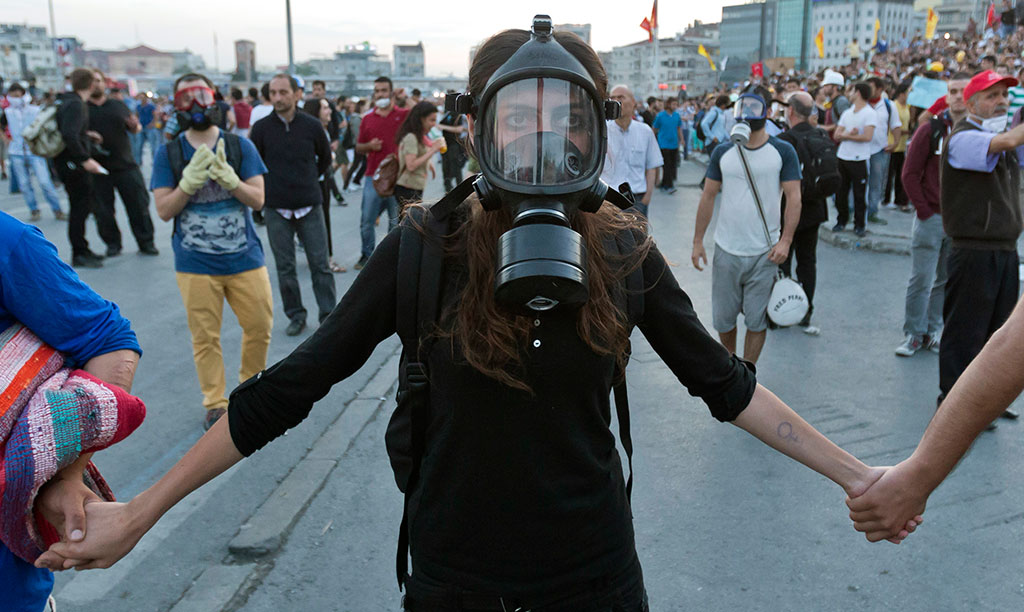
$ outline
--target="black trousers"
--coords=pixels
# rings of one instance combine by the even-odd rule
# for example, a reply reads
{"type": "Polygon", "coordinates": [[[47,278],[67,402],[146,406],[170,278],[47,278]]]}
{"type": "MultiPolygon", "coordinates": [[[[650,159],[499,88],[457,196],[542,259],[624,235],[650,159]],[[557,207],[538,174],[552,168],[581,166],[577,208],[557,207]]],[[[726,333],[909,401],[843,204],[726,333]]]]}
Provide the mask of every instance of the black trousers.
{"type": "Polygon", "coordinates": [[[662,181],[661,188],[666,189],[671,189],[674,185],[677,176],[677,172],[679,153],[678,148],[674,149],[661,149],[664,161],[664,165],[662,175],[662,181]]]}
{"type": "Polygon", "coordinates": [[[813,301],[816,285],[816,250],[818,242],[818,233],[819,227],[817,224],[804,228],[800,228],[795,231],[789,255],[782,265],[782,270],[787,276],[791,276],[792,262],[796,259],[796,275],[808,298],[809,310],[804,320],[809,322],[813,308],[813,301]]]}
{"type": "Polygon", "coordinates": [[[85,228],[86,220],[95,207],[95,196],[93,179],[91,174],[76,165],[68,167],[69,162],[61,160],[56,162],[57,173],[67,192],[69,201],[68,234],[73,256],[85,254],[90,252],[88,242],[85,236],[85,228]]]}
{"type": "Polygon", "coordinates": [[[905,152],[893,152],[890,156],[890,160],[888,174],[885,188],[883,194],[883,201],[892,202],[900,206],[908,204],[908,197],[903,187],[901,175],[905,159],[905,152]]]}
{"type": "Polygon", "coordinates": [[[394,195],[398,202],[400,211],[409,204],[421,202],[423,198],[423,190],[418,190],[409,188],[396,184],[394,190],[394,195]]]}
{"type": "Polygon", "coordinates": [[[352,163],[350,164],[348,172],[345,178],[343,188],[347,189],[351,181],[359,185],[366,169],[366,158],[365,154],[355,153],[352,163]]]}
{"type": "Polygon", "coordinates": [[[321,180],[319,183],[321,189],[322,199],[322,206],[327,235],[327,239],[328,253],[329,257],[333,257],[333,249],[331,228],[330,219],[330,208],[331,182],[327,180],[321,180]]]}
{"type": "Polygon", "coordinates": [[[442,585],[427,579],[410,576],[407,581],[403,609],[407,612],[510,612],[514,610],[534,610],[538,612],[649,612],[649,604],[639,563],[616,576],[599,580],[581,589],[571,589],[560,595],[543,597],[541,601],[522,601],[514,598],[468,592],[450,585],[442,585]]]}
{"type": "Polygon", "coordinates": [[[447,150],[442,156],[442,167],[445,191],[450,191],[462,181],[462,169],[464,162],[463,153],[459,144],[455,144],[447,149],[447,150]]]}
{"type": "Polygon", "coordinates": [[[1016,305],[1019,289],[1019,265],[1017,251],[1003,251],[959,248],[954,246],[951,250],[947,262],[948,278],[946,286],[943,313],[944,326],[940,344],[939,369],[940,399],[944,398],[971,361],[975,358],[991,335],[1005,322],[1016,305]]]}
{"type": "Polygon", "coordinates": [[[99,233],[104,242],[110,247],[122,248],[122,235],[116,221],[115,210],[115,188],[120,196],[125,208],[132,233],[139,247],[152,246],[154,241],[154,227],[149,211],[150,196],[141,172],[137,166],[126,170],[111,171],[110,175],[96,175],[93,179],[96,197],[95,212],[99,233]]]}
{"type": "Polygon", "coordinates": [[[838,223],[845,226],[849,220],[849,194],[852,186],[854,201],[854,225],[857,230],[865,227],[867,178],[868,174],[868,160],[854,161],[839,159],[838,165],[841,181],[839,189],[835,196],[838,223]]]}

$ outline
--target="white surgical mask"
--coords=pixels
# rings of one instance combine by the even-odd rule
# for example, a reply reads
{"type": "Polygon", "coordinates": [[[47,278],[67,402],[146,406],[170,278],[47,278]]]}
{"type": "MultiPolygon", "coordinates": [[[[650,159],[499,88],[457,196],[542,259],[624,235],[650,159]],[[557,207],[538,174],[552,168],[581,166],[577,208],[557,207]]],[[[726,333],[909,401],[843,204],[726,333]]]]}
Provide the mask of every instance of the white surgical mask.
{"type": "Polygon", "coordinates": [[[1000,133],[1004,131],[1008,122],[1008,117],[1005,113],[1000,115],[986,119],[983,119],[981,123],[981,128],[986,131],[993,133],[1000,133]]]}
{"type": "Polygon", "coordinates": [[[383,109],[389,106],[390,102],[390,98],[382,98],[375,101],[375,104],[377,108],[383,109]]]}

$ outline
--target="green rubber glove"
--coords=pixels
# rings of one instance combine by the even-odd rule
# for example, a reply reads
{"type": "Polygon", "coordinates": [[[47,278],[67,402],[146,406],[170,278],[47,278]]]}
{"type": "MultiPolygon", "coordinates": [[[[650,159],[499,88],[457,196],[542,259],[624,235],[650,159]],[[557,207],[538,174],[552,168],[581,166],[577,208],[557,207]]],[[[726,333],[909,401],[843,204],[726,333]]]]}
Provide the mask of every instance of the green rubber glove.
{"type": "Polygon", "coordinates": [[[206,184],[210,177],[210,168],[215,158],[214,153],[203,143],[195,152],[189,162],[183,170],[181,179],[178,186],[182,191],[189,195],[193,195],[206,184]]]}
{"type": "Polygon", "coordinates": [[[210,168],[210,177],[214,179],[220,186],[229,192],[231,192],[238,188],[241,181],[237,174],[226,159],[226,147],[224,139],[220,139],[216,147],[216,154],[210,168]]]}

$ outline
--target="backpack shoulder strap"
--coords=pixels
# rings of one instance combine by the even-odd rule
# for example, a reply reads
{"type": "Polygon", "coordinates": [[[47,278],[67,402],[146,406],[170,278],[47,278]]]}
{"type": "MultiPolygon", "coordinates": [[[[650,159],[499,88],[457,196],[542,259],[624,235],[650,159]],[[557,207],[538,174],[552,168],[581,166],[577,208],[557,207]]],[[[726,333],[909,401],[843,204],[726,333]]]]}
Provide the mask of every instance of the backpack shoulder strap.
{"type": "Polygon", "coordinates": [[[225,141],[225,154],[228,162],[237,174],[241,175],[242,157],[242,150],[240,137],[236,134],[225,131],[221,131],[225,141]]]}
{"type": "Polygon", "coordinates": [[[182,174],[185,166],[183,136],[177,136],[166,148],[168,160],[175,185],[181,180],[182,174]]]}
{"type": "Polygon", "coordinates": [[[404,490],[405,500],[396,553],[396,574],[400,589],[404,586],[408,571],[409,538],[408,525],[408,501],[419,474],[420,462],[425,451],[426,435],[430,420],[429,389],[429,374],[426,359],[433,329],[439,319],[443,277],[444,251],[444,238],[447,232],[449,214],[473,192],[472,184],[476,177],[472,175],[430,208],[411,207],[401,226],[396,298],[398,303],[396,329],[403,346],[398,393],[405,394],[410,410],[411,468],[404,490]]]}

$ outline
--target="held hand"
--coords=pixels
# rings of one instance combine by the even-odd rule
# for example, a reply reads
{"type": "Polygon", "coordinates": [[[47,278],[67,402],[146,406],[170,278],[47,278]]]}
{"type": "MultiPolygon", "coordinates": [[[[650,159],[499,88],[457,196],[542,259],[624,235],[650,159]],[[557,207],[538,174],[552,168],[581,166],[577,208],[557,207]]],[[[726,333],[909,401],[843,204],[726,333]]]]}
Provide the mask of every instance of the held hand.
{"type": "Polygon", "coordinates": [[[901,534],[910,524],[920,524],[930,490],[914,472],[913,465],[907,460],[889,469],[863,492],[855,496],[856,491],[848,491],[849,495],[846,501],[855,530],[865,533],[866,539],[871,542],[883,540],[902,539],[901,534]]]}
{"type": "Polygon", "coordinates": [[[102,144],[103,138],[101,134],[96,131],[92,130],[87,130],[86,135],[91,141],[97,144],[102,144]]]}
{"type": "Polygon", "coordinates": [[[383,142],[380,138],[374,138],[368,143],[371,150],[376,151],[381,151],[383,142]]]}
{"type": "Polygon", "coordinates": [[[770,262],[777,264],[782,264],[788,258],[790,246],[790,242],[782,241],[781,240],[769,251],[768,258],[770,262]]]}
{"type": "Polygon", "coordinates": [[[695,268],[700,271],[704,270],[700,263],[703,261],[704,265],[707,265],[707,257],[705,249],[702,243],[695,243],[692,251],[691,260],[695,268]]]}
{"type": "Polygon", "coordinates": [[[93,159],[90,158],[81,163],[81,168],[90,173],[97,174],[109,174],[100,164],[93,159]]]}
{"type": "Polygon", "coordinates": [[[191,159],[182,172],[182,176],[178,186],[182,191],[189,195],[193,195],[206,184],[210,177],[210,168],[215,158],[214,154],[204,143],[196,150],[191,159]]]}
{"type": "Polygon", "coordinates": [[[432,152],[437,152],[441,150],[445,145],[445,141],[443,137],[435,140],[431,144],[430,148],[432,152]]]}
{"type": "Polygon", "coordinates": [[[209,176],[213,179],[223,188],[229,192],[231,192],[238,188],[241,181],[237,174],[226,159],[226,148],[225,139],[220,139],[216,147],[216,153],[214,159],[209,168],[209,176]]]}
{"type": "Polygon", "coordinates": [[[148,529],[139,526],[131,510],[131,504],[98,502],[87,503],[85,509],[89,530],[84,540],[77,542],[58,542],[36,560],[35,567],[46,567],[52,570],[75,568],[82,569],[108,568],[129,553],[148,529]]]}
{"type": "Polygon", "coordinates": [[[86,505],[95,502],[102,502],[102,499],[84,484],[80,473],[65,476],[60,474],[42,487],[35,501],[36,507],[48,522],[62,534],[62,540],[70,542],[78,542],[84,539],[86,532],[86,505]]]}

